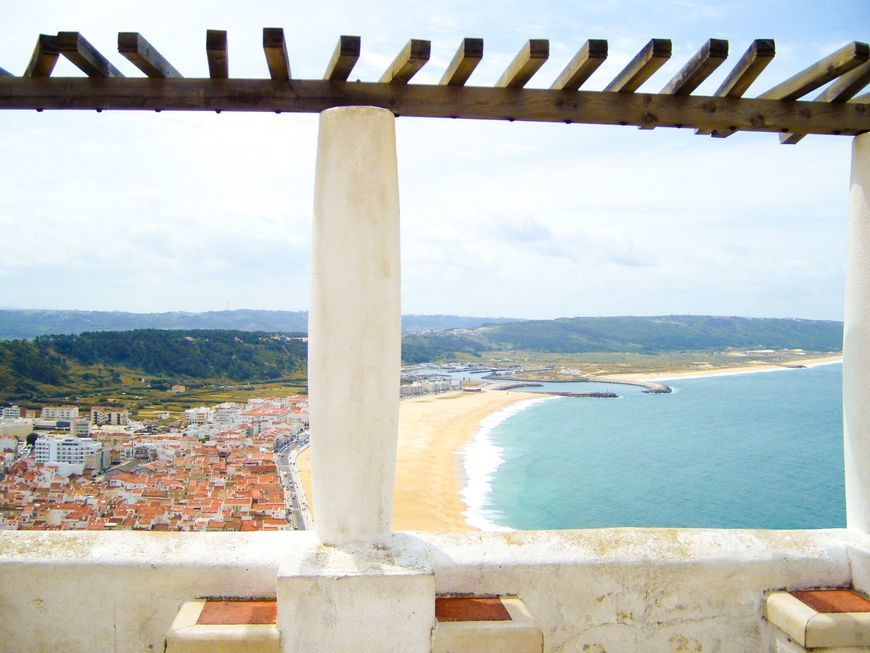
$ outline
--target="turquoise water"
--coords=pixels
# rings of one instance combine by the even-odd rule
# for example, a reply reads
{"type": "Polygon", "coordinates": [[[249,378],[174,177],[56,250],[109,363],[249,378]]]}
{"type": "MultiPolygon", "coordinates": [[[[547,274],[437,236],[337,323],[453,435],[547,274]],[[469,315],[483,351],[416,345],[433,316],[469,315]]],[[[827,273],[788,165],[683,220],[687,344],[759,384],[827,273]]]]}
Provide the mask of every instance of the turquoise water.
{"type": "Polygon", "coordinates": [[[773,529],[845,527],[841,398],[842,368],[840,364],[794,370],[670,381],[674,394],[654,396],[626,386],[610,386],[621,399],[558,398],[537,402],[494,426],[487,437],[501,460],[480,500],[477,516],[497,525],[520,529],[549,529],[629,526],[662,527],[768,528],[773,529]]]}

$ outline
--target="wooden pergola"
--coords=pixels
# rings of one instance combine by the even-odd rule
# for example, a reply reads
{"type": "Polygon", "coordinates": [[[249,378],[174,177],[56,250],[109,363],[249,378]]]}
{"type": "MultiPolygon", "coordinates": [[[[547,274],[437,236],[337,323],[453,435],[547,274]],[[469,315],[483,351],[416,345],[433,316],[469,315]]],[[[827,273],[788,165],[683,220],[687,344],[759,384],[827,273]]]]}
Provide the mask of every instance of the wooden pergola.
{"type": "Polygon", "coordinates": [[[548,40],[528,40],[492,88],[466,84],[483,55],[483,39],[464,38],[438,84],[409,84],[411,78],[429,61],[430,41],[411,39],[377,81],[348,81],[360,54],[361,38],[342,35],[321,79],[294,79],[291,73],[283,29],[263,28],[263,46],[269,77],[261,79],[230,78],[226,31],[208,30],[206,44],[209,78],[185,78],[138,32],[119,33],[117,51],[143,72],[145,77],[127,78],[77,31],[39,36],[29,64],[19,77],[0,68],[0,109],[56,110],[60,109],[97,110],[296,112],[318,113],[332,107],[365,105],[384,108],[403,116],[629,125],[645,129],[668,127],[695,129],[698,134],[726,137],[737,131],[778,132],[783,143],[795,144],[806,134],[856,135],[870,131],[870,93],[856,97],[870,81],[870,47],[856,40],[753,98],[743,96],[776,54],[773,39],[755,39],[712,96],[693,95],[693,91],[723,63],[730,53],[727,40],[710,39],[658,93],[636,92],[671,56],[671,40],[653,38],[602,91],[579,90],[608,56],[607,40],[589,39],[546,90],[525,87],[549,56],[548,40]],[[59,56],[64,56],[87,75],[82,78],[55,78],[51,76],[59,56]],[[832,81],[821,94],[809,101],[801,99],[832,81]]]}

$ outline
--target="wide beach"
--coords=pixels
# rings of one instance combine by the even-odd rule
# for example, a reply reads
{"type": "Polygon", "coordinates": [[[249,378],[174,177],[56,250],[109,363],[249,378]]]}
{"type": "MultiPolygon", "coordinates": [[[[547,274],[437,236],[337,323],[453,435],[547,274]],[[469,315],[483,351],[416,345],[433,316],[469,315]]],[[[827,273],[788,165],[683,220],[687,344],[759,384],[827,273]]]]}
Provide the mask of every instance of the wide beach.
{"type": "MultiPolygon", "coordinates": [[[[455,392],[417,397],[402,401],[400,407],[399,436],[393,514],[393,529],[400,530],[438,531],[474,530],[466,521],[464,514],[466,507],[460,495],[465,483],[460,451],[472,438],[486,417],[522,401],[541,398],[541,394],[489,390],[481,392],[455,392]]],[[[307,451],[300,455],[298,461],[309,503],[317,503],[311,500],[309,455],[307,451]]],[[[316,520],[316,504],[313,508],[316,520]]]]}

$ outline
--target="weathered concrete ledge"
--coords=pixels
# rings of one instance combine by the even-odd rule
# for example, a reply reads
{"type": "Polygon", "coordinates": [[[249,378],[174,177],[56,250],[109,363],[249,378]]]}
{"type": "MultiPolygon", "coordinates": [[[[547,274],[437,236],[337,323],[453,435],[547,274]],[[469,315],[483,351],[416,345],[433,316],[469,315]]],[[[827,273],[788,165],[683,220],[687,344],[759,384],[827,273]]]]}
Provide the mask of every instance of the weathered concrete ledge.
{"type": "MultiPolygon", "coordinates": [[[[519,595],[543,632],[546,653],[588,650],[660,651],[681,650],[763,650],[763,598],[773,590],[852,585],[865,592],[870,588],[870,536],[855,530],[784,531],[673,529],[602,529],[594,530],[493,533],[400,533],[393,535],[393,548],[425,551],[434,574],[436,593],[519,595]]],[[[280,565],[318,546],[310,532],[248,533],[0,532],[0,639],[9,650],[161,651],[174,616],[184,601],[205,596],[275,596],[280,565]]]]}

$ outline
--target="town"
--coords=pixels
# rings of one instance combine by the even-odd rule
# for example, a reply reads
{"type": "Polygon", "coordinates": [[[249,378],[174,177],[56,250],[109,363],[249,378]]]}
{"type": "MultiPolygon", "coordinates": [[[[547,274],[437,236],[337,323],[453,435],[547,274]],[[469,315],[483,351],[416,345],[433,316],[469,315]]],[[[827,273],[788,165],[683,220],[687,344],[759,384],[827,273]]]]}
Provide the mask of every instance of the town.
{"type": "MultiPolygon", "coordinates": [[[[309,443],[307,396],[250,398],[246,403],[229,402],[186,409],[183,420],[174,422],[167,411],[139,421],[125,408],[108,405],[91,406],[89,413],[74,405],[46,405],[37,410],[12,405],[0,408],[0,530],[120,530],[209,531],[306,530],[312,526],[311,514],[295,460],[309,443]]],[[[404,381],[400,387],[400,398],[450,391],[462,383],[423,378],[404,381]]],[[[184,392],[184,386],[173,386],[173,392],[184,392]]]]}
{"type": "Polygon", "coordinates": [[[39,411],[4,407],[0,424],[0,530],[115,530],[232,531],[306,529],[308,509],[295,470],[295,457],[308,443],[308,401],[303,396],[254,398],[244,404],[227,402],[213,407],[197,407],[184,411],[187,424],[183,430],[165,431],[154,424],[131,421],[127,410],[109,406],[94,406],[83,416],[77,406],[45,406],[39,411]]]}

